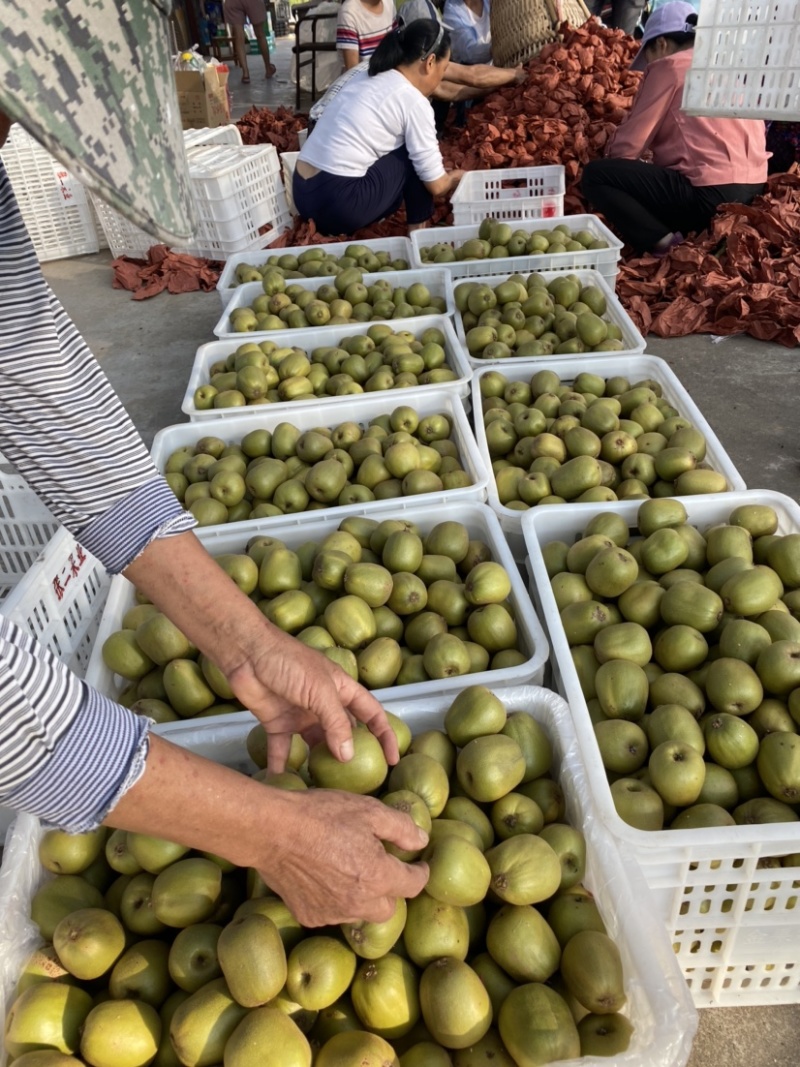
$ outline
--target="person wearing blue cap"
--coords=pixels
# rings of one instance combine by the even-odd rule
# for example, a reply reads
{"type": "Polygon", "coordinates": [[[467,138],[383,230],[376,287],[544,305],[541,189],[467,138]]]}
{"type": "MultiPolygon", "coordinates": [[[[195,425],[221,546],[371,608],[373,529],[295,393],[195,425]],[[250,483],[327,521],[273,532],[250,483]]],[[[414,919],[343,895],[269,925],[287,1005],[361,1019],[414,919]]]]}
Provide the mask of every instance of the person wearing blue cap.
{"type": "Polygon", "coordinates": [[[582,192],[591,205],[603,214],[637,253],[651,252],[660,256],[685,239],[684,235],[705,230],[720,204],[733,202],[748,203],[765,189],[769,154],[765,144],[765,127],[762,121],[688,116],[682,109],[683,87],[690,68],[697,23],[695,8],[684,0],[674,0],[656,9],[647,21],[641,45],[631,67],[646,71],[629,113],[607,143],[605,158],[587,163],[581,181],[582,192]]]}
{"type": "MultiPolygon", "coordinates": [[[[100,367],[41,272],[5,169],[0,161],[0,448],[65,527],[112,573],[123,573],[220,669],[238,700],[261,722],[269,737],[269,769],[283,770],[293,732],[326,744],[339,761],[354,758],[353,723],[360,720],[377,737],[390,764],[399,758],[397,742],[384,710],[370,693],[329,660],[273,626],[212,558],[191,530],[196,520],[179,504],[100,367]]],[[[409,817],[373,799],[328,789],[288,793],[179,747],[153,731],[154,723],[87,685],[24,627],[0,615],[0,803],[72,833],[107,826],[154,835],[221,856],[240,867],[254,868],[305,926],[390,918],[398,896],[416,896],[426,883],[427,866],[402,862],[385,850],[384,841],[418,852],[428,840],[409,817]]],[[[16,119],[82,181],[146,231],[169,243],[192,238],[191,196],[167,31],[172,0],[81,0],[45,5],[9,0],[0,5],[0,146],[16,119]]]]}

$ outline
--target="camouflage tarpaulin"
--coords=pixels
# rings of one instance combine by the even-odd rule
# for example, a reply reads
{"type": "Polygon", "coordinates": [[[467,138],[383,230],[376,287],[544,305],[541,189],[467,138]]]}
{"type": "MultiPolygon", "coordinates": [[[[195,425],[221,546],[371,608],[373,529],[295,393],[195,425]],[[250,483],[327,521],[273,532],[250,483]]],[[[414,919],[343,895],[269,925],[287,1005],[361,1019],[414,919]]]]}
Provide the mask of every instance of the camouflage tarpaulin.
{"type": "Polygon", "coordinates": [[[0,7],[0,108],[22,125],[87,186],[139,226],[169,244],[192,237],[188,172],[170,54],[167,19],[173,0],[2,0],[0,7]]]}

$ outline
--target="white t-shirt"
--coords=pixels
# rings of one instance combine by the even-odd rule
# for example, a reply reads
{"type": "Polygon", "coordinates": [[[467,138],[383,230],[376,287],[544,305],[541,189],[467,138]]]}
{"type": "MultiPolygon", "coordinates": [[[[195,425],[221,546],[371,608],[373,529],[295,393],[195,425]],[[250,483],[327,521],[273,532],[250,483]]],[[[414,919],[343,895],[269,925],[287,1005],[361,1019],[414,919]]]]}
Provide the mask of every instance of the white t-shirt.
{"type": "Polygon", "coordinates": [[[358,72],[338,93],[326,108],[301,150],[299,159],[325,172],[341,176],[360,177],[379,159],[405,144],[416,172],[422,181],[433,181],[446,173],[437,139],[433,110],[428,99],[399,71],[391,70],[372,77],[365,71],[358,72]]]}

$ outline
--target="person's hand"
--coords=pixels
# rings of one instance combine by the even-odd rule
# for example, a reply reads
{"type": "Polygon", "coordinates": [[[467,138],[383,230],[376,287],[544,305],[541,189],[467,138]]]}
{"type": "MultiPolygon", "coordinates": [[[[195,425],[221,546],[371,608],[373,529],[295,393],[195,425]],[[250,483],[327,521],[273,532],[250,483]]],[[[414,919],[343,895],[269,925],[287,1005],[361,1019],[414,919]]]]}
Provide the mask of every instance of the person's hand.
{"type": "Polygon", "coordinates": [[[372,798],[331,790],[317,789],[284,793],[272,789],[271,808],[284,808],[274,814],[281,836],[269,842],[269,862],[256,868],[270,889],[280,896],[303,926],[314,927],[363,920],[382,923],[392,916],[398,897],[413,898],[423,890],[428,878],[427,863],[405,863],[385,851],[382,841],[390,842],[406,850],[422,849],[427,843],[427,835],[407,816],[372,798]]]}
{"type": "Polygon", "coordinates": [[[528,76],[527,69],[522,65],[520,65],[513,69],[514,77],[514,84],[518,85],[526,81],[528,76]]]}
{"type": "Polygon", "coordinates": [[[353,747],[350,716],[365,724],[378,739],[390,764],[396,763],[399,757],[396,738],[381,705],[371,694],[344,671],[321,654],[277,630],[268,645],[233,669],[226,672],[227,679],[237,698],[256,715],[269,735],[268,754],[268,770],[283,771],[288,756],[292,733],[300,733],[311,744],[324,739],[333,754],[345,762],[353,756],[353,747]]]}
{"type": "Polygon", "coordinates": [[[143,774],[120,796],[104,820],[105,825],[164,838],[225,857],[238,867],[255,868],[272,891],[279,894],[302,924],[311,927],[356,920],[383,921],[392,915],[397,897],[414,897],[423,890],[429,874],[426,863],[404,863],[384,850],[384,840],[406,850],[424,849],[429,837],[408,816],[372,798],[325,789],[291,792],[271,787],[151,733],[143,774]]]}
{"type": "Polygon", "coordinates": [[[450,190],[455,189],[466,172],[462,169],[455,169],[449,172],[450,183],[450,190]]]}
{"type": "Polygon", "coordinates": [[[288,635],[269,622],[252,600],[245,596],[190,532],[154,541],[126,569],[124,574],[162,610],[181,631],[221,669],[237,698],[258,717],[269,734],[269,770],[283,770],[293,732],[301,733],[311,742],[324,737],[334,756],[345,761],[352,757],[351,719],[363,721],[380,741],[389,764],[398,762],[397,741],[381,706],[369,692],[327,658],[288,635]]]}

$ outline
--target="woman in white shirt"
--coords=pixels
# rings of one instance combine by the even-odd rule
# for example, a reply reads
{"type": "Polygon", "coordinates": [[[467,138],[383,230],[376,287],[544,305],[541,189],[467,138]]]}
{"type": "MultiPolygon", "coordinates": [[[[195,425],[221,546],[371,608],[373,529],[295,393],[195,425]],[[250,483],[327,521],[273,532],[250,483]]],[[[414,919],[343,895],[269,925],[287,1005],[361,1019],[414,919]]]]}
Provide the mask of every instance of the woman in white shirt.
{"type": "Polygon", "coordinates": [[[446,172],[437,140],[433,111],[428,98],[441,82],[450,57],[450,37],[444,27],[431,19],[420,19],[385,36],[371,58],[368,70],[355,74],[328,105],[301,150],[295,170],[292,190],[299,215],[312,220],[324,234],[350,234],[388,215],[405,203],[409,231],[424,226],[433,212],[433,197],[448,193],[460,180],[462,171],[446,172]]]}

